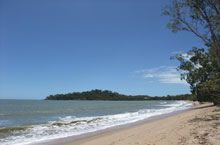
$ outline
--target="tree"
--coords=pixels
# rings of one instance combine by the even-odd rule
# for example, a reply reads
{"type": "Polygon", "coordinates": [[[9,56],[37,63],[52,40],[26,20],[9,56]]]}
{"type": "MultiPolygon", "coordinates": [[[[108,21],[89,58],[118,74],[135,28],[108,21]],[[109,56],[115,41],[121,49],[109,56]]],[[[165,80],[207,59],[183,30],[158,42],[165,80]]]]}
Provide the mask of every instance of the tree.
{"type": "MultiPolygon", "coordinates": [[[[177,70],[182,70],[181,77],[181,79],[187,80],[186,81],[189,85],[190,83],[190,87],[193,94],[198,95],[199,90],[198,89],[198,84],[205,82],[210,79],[211,75],[217,74],[216,73],[217,69],[216,61],[211,57],[210,53],[206,52],[205,49],[199,49],[194,47],[194,48],[185,54],[177,54],[174,56],[170,58],[173,59],[177,59],[180,63],[179,68],[178,66],[177,70]]],[[[203,101],[203,99],[200,100],[203,101]]]]}
{"type": "Polygon", "coordinates": [[[171,18],[170,22],[166,25],[174,32],[183,31],[187,31],[191,32],[197,37],[201,39],[208,48],[210,48],[210,53],[215,60],[217,64],[218,71],[220,72],[220,1],[218,0],[172,0],[171,4],[165,7],[165,8],[162,14],[165,15],[170,16],[171,18]]]}
{"type": "Polygon", "coordinates": [[[179,31],[188,31],[193,33],[197,37],[202,40],[208,49],[207,50],[203,49],[194,48],[186,54],[178,54],[172,58],[179,60],[180,66],[176,69],[184,71],[181,75],[181,79],[185,79],[190,85],[192,93],[196,95],[197,99],[200,101],[212,101],[216,104],[220,104],[220,49],[220,0],[172,0],[171,4],[165,7],[163,14],[171,17],[170,22],[166,25],[175,33],[179,31]]]}
{"type": "MultiPolygon", "coordinates": [[[[208,95],[209,97],[213,102],[215,106],[216,105],[220,104],[220,74],[216,76],[214,75],[211,76],[210,80],[209,80],[198,85],[199,91],[198,97],[201,99],[207,98],[208,95]]],[[[210,100],[205,100],[208,101],[210,100]]]]}

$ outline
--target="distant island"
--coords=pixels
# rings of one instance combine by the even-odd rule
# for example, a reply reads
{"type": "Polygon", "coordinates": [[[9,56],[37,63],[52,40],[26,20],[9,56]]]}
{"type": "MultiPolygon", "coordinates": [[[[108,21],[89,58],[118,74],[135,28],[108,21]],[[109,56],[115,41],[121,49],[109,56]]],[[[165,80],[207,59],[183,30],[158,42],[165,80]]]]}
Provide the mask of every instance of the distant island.
{"type": "Polygon", "coordinates": [[[187,94],[171,96],[170,95],[166,96],[158,97],[159,96],[153,97],[146,95],[134,95],[136,96],[129,95],[125,95],[114,92],[107,90],[102,91],[102,90],[95,89],[95,90],[88,91],[84,92],[76,92],[64,94],[59,94],[47,96],[45,100],[101,100],[124,101],[122,100],[130,101],[149,100],[194,100],[194,98],[191,94],[187,94]]]}

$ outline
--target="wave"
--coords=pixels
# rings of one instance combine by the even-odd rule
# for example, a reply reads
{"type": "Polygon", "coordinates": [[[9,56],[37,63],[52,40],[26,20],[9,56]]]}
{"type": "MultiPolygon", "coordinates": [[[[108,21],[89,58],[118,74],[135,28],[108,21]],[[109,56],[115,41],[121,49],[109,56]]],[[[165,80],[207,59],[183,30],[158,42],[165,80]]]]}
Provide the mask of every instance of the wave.
{"type": "Polygon", "coordinates": [[[48,140],[53,139],[71,136],[78,135],[86,133],[93,132],[104,129],[120,125],[136,122],[150,117],[164,114],[186,109],[191,107],[190,103],[182,101],[178,101],[170,104],[165,102],[157,106],[163,106],[166,108],[156,109],[143,109],[136,112],[129,112],[118,114],[112,115],[98,116],[86,117],[82,117],[78,118],[74,116],[68,116],[60,118],[56,121],[51,121],[44,124],[33,125],[27,126],[12,127],[0,128],[0,143],[3,145],[13,144],[14,145],[26,145],[32,143],[37,143],[48,140]]]}

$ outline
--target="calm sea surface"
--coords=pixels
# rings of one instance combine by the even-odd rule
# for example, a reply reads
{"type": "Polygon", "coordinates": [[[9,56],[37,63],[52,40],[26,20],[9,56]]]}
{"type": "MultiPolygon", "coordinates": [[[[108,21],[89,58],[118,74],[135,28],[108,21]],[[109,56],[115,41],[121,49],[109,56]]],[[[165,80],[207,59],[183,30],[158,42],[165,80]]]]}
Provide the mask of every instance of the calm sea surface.
{"type": "Polygon", "coordinates": [[[191,107],[191,104],[183,101],[57,101],[35,100],[0,100],[0,145],[22,145],[42,142],[54,139],[59,138],[77,135],[95,131],[142,120],[150,117],[164,114],[186,109],[191,107]]]}

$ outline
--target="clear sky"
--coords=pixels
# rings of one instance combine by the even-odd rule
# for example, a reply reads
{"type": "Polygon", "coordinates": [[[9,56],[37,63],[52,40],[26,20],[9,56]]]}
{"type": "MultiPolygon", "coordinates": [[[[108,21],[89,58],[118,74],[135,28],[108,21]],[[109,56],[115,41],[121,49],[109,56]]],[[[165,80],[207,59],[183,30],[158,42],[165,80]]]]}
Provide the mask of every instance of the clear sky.
{"type": "Polygon", "coordinates": [[[155,96],[160,95],[177,94],[190,93],[189,86],[184,82],[179,80],[179,75],[174,69],[179,63],[168,58],[177,52],[185,52],[195,46],[202,46],[201,42],[190,33],[184,32],[174,34],[165,27],[170,18],[161,15],[162,9],[169,1],[167,0],[0,0],[0,98],[11,99],[42,99],[51,94],[62,93],[67,93],[77,91],[85,91],[93,89],[111,90],[124,94],[132,95],[143,94],[155,96]]]}

